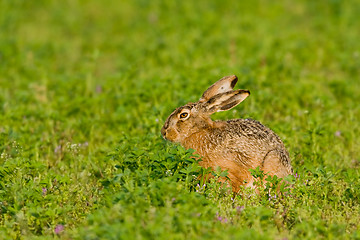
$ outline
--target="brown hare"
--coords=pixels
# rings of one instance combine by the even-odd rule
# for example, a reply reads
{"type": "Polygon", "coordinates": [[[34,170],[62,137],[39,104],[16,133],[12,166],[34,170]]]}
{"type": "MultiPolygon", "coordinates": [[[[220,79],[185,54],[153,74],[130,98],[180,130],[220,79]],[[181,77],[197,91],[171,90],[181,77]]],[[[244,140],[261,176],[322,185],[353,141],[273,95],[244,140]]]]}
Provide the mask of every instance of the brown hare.
{"type": "Polygon", "coordinates": [[[276,175],[281,178],[293,173],[289,155],[281,140],[274,132],[257,121],[250,119],[236,119],[224,121],[212,121],[210,115],[216,112],[225,111],[234,107],[247,98],[251,93],[247,90],[233,90],[238,79],[235,75],[225,77],[216,82],[205,91],[199,101],[195,103],[189,103],[176,109],[167,119],[161,131],[162,136],[167,140],[179,143],[184,147],[194,149],[196,154],[202,157],[199,164],[205,168],[210,167],[214,169],[219,166],[223,170],[228,170],[228,175],[234,192],[238,192],[241,185],[249,186],[253,187],[253,178],[248,170],[258,167],[266,173],[270,175],[276,175]]]}

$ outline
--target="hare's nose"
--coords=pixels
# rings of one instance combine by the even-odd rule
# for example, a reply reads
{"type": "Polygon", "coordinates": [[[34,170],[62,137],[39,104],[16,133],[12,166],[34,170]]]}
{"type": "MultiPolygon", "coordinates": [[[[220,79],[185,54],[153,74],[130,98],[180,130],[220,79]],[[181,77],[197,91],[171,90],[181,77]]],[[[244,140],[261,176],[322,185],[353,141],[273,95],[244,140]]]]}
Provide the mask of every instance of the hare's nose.
{"type": "Polygon", "coordinates": [[[166,132],[165,127],[162,127],[161,132],[162,135],[165,139],[166,135],[166,132]]]}

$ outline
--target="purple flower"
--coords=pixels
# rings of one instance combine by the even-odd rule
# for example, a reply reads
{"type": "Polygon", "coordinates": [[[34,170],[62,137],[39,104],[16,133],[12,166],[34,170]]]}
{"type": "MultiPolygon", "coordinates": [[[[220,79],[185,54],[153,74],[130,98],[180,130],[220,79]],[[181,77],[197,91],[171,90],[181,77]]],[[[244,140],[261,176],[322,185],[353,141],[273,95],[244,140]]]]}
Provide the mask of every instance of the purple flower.
{"type": "Polygon", "coordinates": [[[54,153],[57,153],[61,151],[61,145],[59,145],[54,149],[54,153]]]}
{"type": "Polygon", "coordinates": [[[243,206],[238,206],[237,205],[236,210],[239,212],[243,211],[245,207],[243,206]]]}
{"type": "Polygon", "coordinates": [[[60,234],[64,229],[64,225],[58,224],[55,228],[54,230],[55,234],[60,234]]]}
{"type": "Polygon", "coordinates": [[[47,191],[47,189],[46,188],[42,188],[42,194],[45,195],[46,195],[47,191]]]}
{"type": "Polygon", "coordinates": [[[228,219],[224,217],[222,217],[218,214],[220,213],[216,213],[216,219],[219,221],[223,223],[227,223],[228,221],[228,219]]]}
{"type": "Polygon", "coordinates": [[[203,186],[200,186],[200,184],[197,184],[196,188],[196,192],[200,192],[203,191],[206,185],[207,184],[203,184],[203,186]]]}
{"type": "Polygon", "coordinates": [[[103,90],[102,87],[103,86],[97,85],[95,90],[97,94],[98,93],[102,93],[103,90]]]}
{"type": "Polygon", "coordinates": [[[218,217],[216,219],[222,223],[227,223],[228,221],[228,219],[220,216],[216,216],[218,217]]]}
{"type": "Polygon", "coordinates": [[[273,199],[275,199],[275,201],[277,197],[275,193],[272,197],[270,193],[269,192],[268,196],[269,196],[268,200],[271,201],[273,199]]]}

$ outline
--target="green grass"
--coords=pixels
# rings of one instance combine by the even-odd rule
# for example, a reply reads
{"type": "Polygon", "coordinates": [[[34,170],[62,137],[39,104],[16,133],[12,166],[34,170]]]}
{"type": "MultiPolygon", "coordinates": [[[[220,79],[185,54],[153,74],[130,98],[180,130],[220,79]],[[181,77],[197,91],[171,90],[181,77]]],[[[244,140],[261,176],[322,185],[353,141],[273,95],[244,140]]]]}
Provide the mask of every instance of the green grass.
{"type": "Polygon", "coordinates": [[[360,10],[359,1],[267,1],[263,0],[249,1],[109,1],[45,1],[1,0],[0,5],[0,239],[252,239],[360,239],[360,141],[360,55],[358,14],[360,10]],[[203,171],[191,157],[192,152],[164,141],[160,135],[161,126],[173,109],[190,101],[196,101],[208,86],[222,77],[231,74],[239,76],[238,88],[250,89],[252,95],[234,110],[215,115],[213,119],[253,118],[273,129],[283,140],[290,154],[295,172],[301,177],[288,179],[293,185],[275,198],[269,198],[267,190],[257,194],[246,188],[243,194],[235,197],[213,180],[204,187],[196,178],[203,171]]]}

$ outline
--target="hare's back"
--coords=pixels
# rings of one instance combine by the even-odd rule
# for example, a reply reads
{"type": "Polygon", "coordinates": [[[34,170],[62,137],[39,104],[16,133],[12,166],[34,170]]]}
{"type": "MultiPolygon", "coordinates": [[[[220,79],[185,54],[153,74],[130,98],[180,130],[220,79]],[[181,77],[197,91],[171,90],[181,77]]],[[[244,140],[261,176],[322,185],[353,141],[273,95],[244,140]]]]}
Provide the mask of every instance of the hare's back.
{"type": "Polygon", "coordinates": [[[265,151],[276,148],[284,148],[283,144],[279,137],[270,129],[262,124],[258,121],[251,119],[235,119],[226,121],[226,129],[224,133],[228,135],[229,141],[235,145],[232,147],[241,146],[246,148],[250,147],[265,151]]]}

